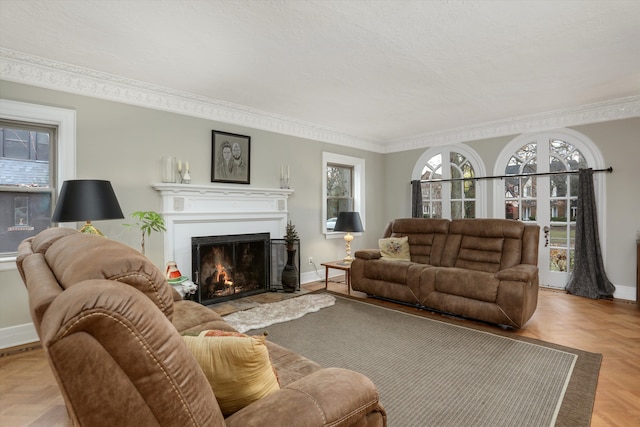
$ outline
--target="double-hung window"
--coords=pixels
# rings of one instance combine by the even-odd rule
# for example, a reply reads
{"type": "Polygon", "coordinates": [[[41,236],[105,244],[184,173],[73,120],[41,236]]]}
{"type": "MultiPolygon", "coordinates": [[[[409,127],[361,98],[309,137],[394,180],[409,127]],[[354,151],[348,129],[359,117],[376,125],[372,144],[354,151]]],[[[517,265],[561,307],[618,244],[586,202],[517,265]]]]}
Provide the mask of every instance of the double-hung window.
{"type": "MultiPolygon", "coordinates": [[[[339,213],[346,211],[358,211],[364,226],[365,221],[364,204],[364,182],[365,164],[364,159],[325,152],[323,152],[323,231],[327,236],[332,234],[339,213]]],[[[341,233],[335,233],[338,237],[341,233]]]]}
{"type": "Polygon", "coordinates": [[[21,241],[49,227],[55,188],[55,151],[56,128],[21,122],[12,122],[0,120],[0,199],[0,231],[4,238],[0,239],[0,256],[7,256],[15,253],[18,245],[21,241]]]}
{"type": "Polygon", "coordinates": [[[0,270],[14,269],[18,245],[23,240],[51,226],[51,217],[59,185],[65,180],[75,178],[75,111],[7,100],[0,100],[0,270]]]}

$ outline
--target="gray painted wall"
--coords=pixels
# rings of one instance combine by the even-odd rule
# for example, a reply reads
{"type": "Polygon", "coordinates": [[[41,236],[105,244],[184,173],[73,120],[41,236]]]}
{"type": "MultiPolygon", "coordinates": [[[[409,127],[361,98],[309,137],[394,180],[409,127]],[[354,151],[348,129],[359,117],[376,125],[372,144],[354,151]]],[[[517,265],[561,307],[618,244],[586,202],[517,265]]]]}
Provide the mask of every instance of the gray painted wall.
{"type": "MultiPolygon", "coordinates": [[[[315,277],[314,268],[305,261],[312,255],[324,278],[324,269],[319,263],[344,257],[344,241],[340,239],[326,239],[321,232],[322,220],[322,152],[327,151],[366,159],[366,232],[353,241],[352,250],[377,246],[377,239],[385,225],[384,202],[379,195],[384,182],[383,155],[321,142],[170,113],[2,81],[0,81],[0,97],[7,99],[76,110],[77,117],[77,178],[107,179],[111,181],[125,216],[137,210],[160,210],[160,196],[150,185],[161,181],[160,164],[163,155],[172,155],[190,163],[192,183],[210,184],[210,167],[211,133],[213,129],[251,136],[251,186],[279,188],[280,164],[290,164],[291,186],[295,191],[289,200],[289,218],[295,224],[301,240],[301,270],[315,277]]],[[[31,322],[25,289],[16,270],[0,272],[0,329],[31,322]]],[[[139,248],[139,235],[120,225],[128,222],[130,218],[120,221],[96,221],[95,225],[110,238],[121,241],[135,248],[139,248]]],[[[146,242],[146,254],[157,265],[163,269],[162,240],[160,235],[152,235],[146,242]]]]}
{"type": "MultiPolygon", "coordinates": [[[[421,149],[383,155],[321,142],[81,96],[2,81],[0,81],[0,98],[71,109],[77,111],[77,178],[107,179],[111,181],[126,217],[135,210],[160,210],[160,198],[150,185],[160,181],[160,160],[163,155],[172,155],[190,163],[193,183],[210,183],[210,149],[212,129],[252,136],[251,171],[251,185],[258,187],[279,187],[280,164],[290,164],[293,193],[289,201],[290,219],[295,223],[302,242],[301,267],[303,274],[314,271],[305,261],[311,255],[318,265],[324,261],[342,258],[344,249],[343,239],[325,239],[321,232],[322,192],[322,151],[364,158],[366,162],[366,232],[353,241],[353,249],[376,247],[378,238],[388,220],[410,215],[410,188],[411,172],[417,160],[426,149],[421,149]]],[[[604,154],[606,165],[614,166],[614,173],[606,177],[607,198],[605,262],[609,277],[615,285],[635,287],[635,236],[640,228],[640,202],[637,184],[640,180],[639,155],[640,118],[577,127],[573,128],[592,139],[604,154]]],[[[31,322],[26,293],[17,271],[0,272],[0,329],[31,322]]],[[[468,143],[482,158],[490,174],[499,152],[513,137],[501,137],[468,143]]],[[[136,233],[127,231],[121,226],[126,220],[96,222],[97,226],[111,238],[139,248],[139,239],[136,233]]],[[[147,241],[147,255],[162,268],[162,237],[154,234],[147,241]]],[[[492,206],[492,192],[488,185],[488,204],[492,206]]]]}

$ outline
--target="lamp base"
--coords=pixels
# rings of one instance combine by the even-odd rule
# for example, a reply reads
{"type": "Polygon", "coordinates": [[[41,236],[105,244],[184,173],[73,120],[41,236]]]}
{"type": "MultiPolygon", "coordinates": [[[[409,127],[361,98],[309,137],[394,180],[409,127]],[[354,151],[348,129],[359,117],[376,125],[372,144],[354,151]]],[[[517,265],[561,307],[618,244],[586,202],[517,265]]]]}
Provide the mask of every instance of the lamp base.
{"type": "Polygon", "coordinates": [[[87,221],[80,230],[81,233],[93,234],[101,236],[105,237],[103,236],[105,235],[101,232],[91,224],[91,221],[87,221]]]}
{"type": "Polygon", "coordinates": [[[344,237],[346,249],[346,256],[343,260],[344,263],[350,263],[354,260],[351,256],[351,241],[355,238],[348,231],[347,233],[344,237]]]}

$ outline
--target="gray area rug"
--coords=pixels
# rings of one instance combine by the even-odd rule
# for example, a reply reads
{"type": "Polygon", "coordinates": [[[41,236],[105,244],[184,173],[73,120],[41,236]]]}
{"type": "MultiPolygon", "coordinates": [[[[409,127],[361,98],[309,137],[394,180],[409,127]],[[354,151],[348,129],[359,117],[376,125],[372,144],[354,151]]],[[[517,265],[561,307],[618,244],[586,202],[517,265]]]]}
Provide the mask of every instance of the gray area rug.
{"type": "Polygon", "coordinates": [[[324,308],[335,304],[336,298],[329,294],[323,293],[319,294],[308,294],[285,300],[271,303],[265,303],[253,308],[246,310],[238,311],[223,317],[225,321],[242,333],[252,329],[261,328],[274,324],[288,321],[300,318],[306,314],[318,311],[324,308]]]}
{"type": "Polygon", "coordinates": [[[348,368],[365,374],[376,384],[380,393],[380,400],[387,411],[389,427],[460,426],[589,426],[601,356],[531,339],[513,338],[476,328],[472,329],[351,299],[337,297],[336,304],[293,321],[273,325],[256,331],[268,331],[270,340],[299,353],[323,365],[348,368]]]}

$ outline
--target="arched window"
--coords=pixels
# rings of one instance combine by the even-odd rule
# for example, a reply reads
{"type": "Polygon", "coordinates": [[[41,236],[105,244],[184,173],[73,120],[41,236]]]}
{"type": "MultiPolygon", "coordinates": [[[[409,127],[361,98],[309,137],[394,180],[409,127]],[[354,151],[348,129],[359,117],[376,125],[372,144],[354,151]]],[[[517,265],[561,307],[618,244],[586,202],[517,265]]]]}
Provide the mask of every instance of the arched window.
{"type": "Polygon", "coordinates": [[[485,217],[486,211],[485,182],[473,180],[461,180],[461,178],[470,178],[485,175],[485,169],[477,153],[465,145],[431,147],[419,158],[414,168],[412,175],[412,180],[422,180],[423,214],[425,218],[447,218],[451,219],[485,217]]]}

